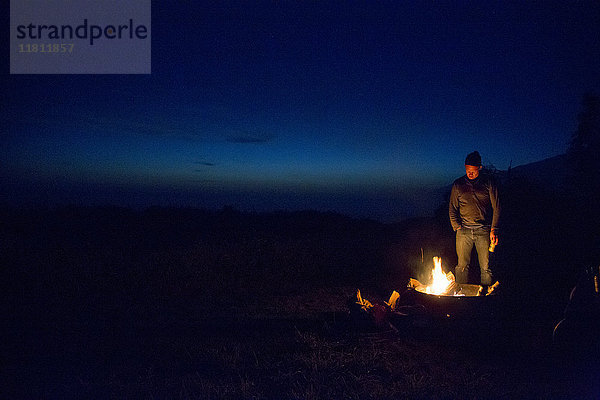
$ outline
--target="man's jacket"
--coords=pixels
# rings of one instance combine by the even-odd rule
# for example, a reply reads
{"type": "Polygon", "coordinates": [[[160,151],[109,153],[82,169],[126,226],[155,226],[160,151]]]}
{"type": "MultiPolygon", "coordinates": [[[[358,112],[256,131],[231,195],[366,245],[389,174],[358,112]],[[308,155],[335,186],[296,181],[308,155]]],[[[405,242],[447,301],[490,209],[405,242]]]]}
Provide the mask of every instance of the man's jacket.
{"type": "Polygon", "coordinates": [[[455,231],[461,226],[464,228],[470,228],[491,227],[491,229],[497,229],[500,216],[500,204],[497,184],[490,175],[480,174],[475,180],[469,180],[466,175],[455,180],[452,187],[449,205],[449,215],[452,226],[455,231]]]}

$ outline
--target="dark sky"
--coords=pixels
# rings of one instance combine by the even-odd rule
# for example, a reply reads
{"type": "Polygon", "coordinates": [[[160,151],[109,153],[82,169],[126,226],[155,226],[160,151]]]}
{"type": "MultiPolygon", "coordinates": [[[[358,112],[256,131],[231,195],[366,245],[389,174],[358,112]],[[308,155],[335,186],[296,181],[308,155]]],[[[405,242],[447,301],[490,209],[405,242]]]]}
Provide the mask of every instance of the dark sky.
{"type": "Polygon", "coordinates": [[[563,153],[576,126],[582,95],[588,91],[600,92],[600,2],[444,1],[369,1],[177,2],[164,1],[152,3],[152,75],[8,75],[8,56],[4,62],[0,152],[5,203],[70,202],[144,206],[150,204],[219,207],[225,204],[254,210],[316,208],[391,220],[416,212],[433,189],[446,185],[463,173],[464,155],[477,148],[485,162],[501,169],[540,160],[563,153]]]}

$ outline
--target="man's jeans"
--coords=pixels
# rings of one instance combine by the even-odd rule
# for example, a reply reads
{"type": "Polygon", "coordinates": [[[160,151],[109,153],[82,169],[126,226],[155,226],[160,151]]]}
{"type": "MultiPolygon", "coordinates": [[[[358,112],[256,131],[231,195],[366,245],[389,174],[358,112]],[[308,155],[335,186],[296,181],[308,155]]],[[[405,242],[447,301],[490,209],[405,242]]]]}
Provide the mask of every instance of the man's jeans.
{"type": "Polygon", "coordinates": [[[489,267],[489,257],[490,231],[489,227],[485,227],[473,229],[463,227],[456,231],[456,250],[458,258],[458,264],[456,268],[456,277],[457,283],[468,283],[469,267],[473,245],[475,246],[478,256],[481,273],[481,285],[492,285],[492,272],[489,267]]]}

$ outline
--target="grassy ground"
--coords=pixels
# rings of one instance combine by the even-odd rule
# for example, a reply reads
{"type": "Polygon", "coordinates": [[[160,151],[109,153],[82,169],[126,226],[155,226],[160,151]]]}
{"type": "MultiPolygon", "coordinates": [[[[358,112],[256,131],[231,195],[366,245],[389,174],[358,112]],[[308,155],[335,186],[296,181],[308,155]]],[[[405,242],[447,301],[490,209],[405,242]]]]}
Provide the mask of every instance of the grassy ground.
{"type": "Polygon", "coordinates": [[[384,262],[398,259],[407,249],[398,245],[397,239],[379,225],[324,215],[280,216],[247,221],[248,217],[215,215],[164,218],[164,213],[141,216],[114,210],[107,215],[87,214],[35,217],[35,226],[22,215],[3,226],[1,261],[13,268],[2,271],[4,332],[0,397],[10,399],[74,399],[97,398],[132,399],[517,399],[596,398],[597,384],[594,366],[558,356],[551,347],[551,329],[561,314],[558,300],[512,296],[493,319],[469,320],[410,318],[379,326],[349,314],[348,302],[360,287],[365,298],[381,303],[400,279],[384,262]],[[278,233],[275,227],[288,226],[295,220],[294,229],[278,233]]]}
{"type": "Polygon", "coordinates": [[[548,321],[530,321],[526,327],[519,320],[497,332],[481,327],[444,321],[413,322],[403,325],[378,327],[349,319],[345,304],[354,288],[319,288],[302,294],[260,298],[255,303],[209,310],[191,300],[186,304],[148,304],[152,309],[140,314],[104,315],[98,309],[95,316],[31,326],[18,333],[19,347],[12,349],[9,365],[14,382],[5,398],[184,398],[245,399],[258,398],[323,399],[389,399],[403,398],[452,399],[577,398],[569,379],[571,372],[551,358],[548,321]]]}

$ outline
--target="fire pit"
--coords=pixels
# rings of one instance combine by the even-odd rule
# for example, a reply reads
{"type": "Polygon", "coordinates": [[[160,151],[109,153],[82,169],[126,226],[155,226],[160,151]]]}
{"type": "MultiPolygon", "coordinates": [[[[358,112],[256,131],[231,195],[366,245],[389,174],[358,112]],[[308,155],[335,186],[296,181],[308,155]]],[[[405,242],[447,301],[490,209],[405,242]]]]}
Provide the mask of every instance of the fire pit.
{"type": "Polygon", "coordinates": [[[429,285],[425,285],[415,279],[410,279],[408,287],[414,290],[414,298],[415,302],[424,306],[432,313],[447,317],[468,316],[480,316],[492,314],[497,302],[496,289],[500,286],[498,282],[488,287],[480,285],[462,283],[460,284],[455,281],[454,275],[450,272],[444,274],[441,264],[441,258],[434,257],[434,267],[431,273],[431,281],[429,285]]]}
{"type": "Polygon", "coordinates": [[[450,291],[439,294],[427,292],[427,287],[424,285],[419,285],[413,288],[419,292],[428,295],[440,297],[483,297],[493,294],[489,291],[493,291],[497,286],[491,286],[486,290],[482,285],[468,284],[460,284],[454,283],[452,286],[450,291]]]}
{"type": "MultiPolygon", "coordinates": [[[[430,284],[426,285],[413,278],[409,280],[408,289],[402,294],[394,291],[388,300],[382,304],[372,303],[362,297],[360,290],[357,291],[356,298],[349,301],[350,313],[357,320],[373,321],[378,325],[388,323],[400,329],[412,324],[429,324],[441,318],[450,321],[455,320],[462,323],[470,321],[478,325],[483,322],[485,326],[492,326],[498,309],[498,301],[501,296],[497,296],[498,282],[488,287],[472,284],[460,284],[456,282],[453,273],[443,273],[440,257],[434,257],[434,267],[432,271],[430,284]]],[[[472,326],[468,322],[465,326],[472,326]]]]}

